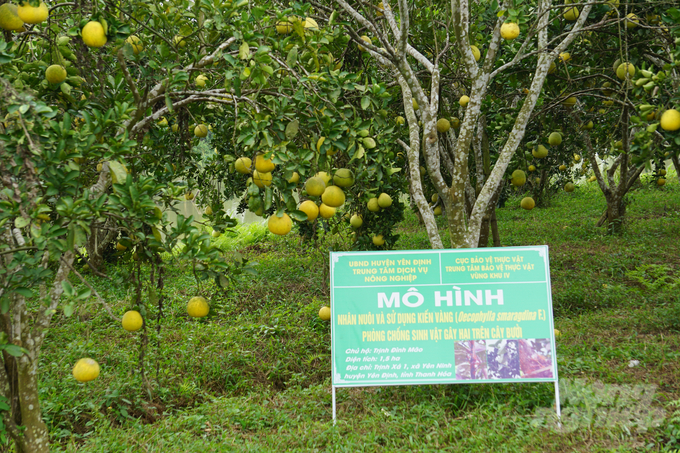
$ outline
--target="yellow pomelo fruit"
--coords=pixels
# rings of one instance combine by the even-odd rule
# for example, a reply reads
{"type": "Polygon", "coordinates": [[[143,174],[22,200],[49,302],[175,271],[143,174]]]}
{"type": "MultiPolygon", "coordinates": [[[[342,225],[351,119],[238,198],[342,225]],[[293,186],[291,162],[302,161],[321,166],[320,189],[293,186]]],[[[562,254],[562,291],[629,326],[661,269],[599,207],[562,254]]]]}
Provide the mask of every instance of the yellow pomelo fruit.
{"type": "Polygon", "coordinates": [[[524,171],[520,169],[517,169],[512,173],[511,184],[517,187],[519,187],[525,184],[526,182],[526,175],[524,171]]]}
{"type": "Polygon", "coordinates": [[[101,172],[103,168],[103,164],[101,162],[99,163],[98,163],[96,168],[98,172],[101,172]]]}
{"type": "Polygon", "coordinates": [[[391,206],[392,204],[392,199],[389,195],[385,193],[381,193],[378,198],[378,204],[380,208],[387,208],[391,206]]]}
{"type": "Polygon", "coordinates": [[[537,147],[532,150],[532,154],[535,158],[540,159],[547,157],[548,153],[548,151],[546,147],[542,145],[538,145],[538,147],[537,147]]]}
{"type": "Polygon", "coordinates": [[[273,163],[271,159],[265,159],[264,154],[257,154],[255,162],[255,167],[258,172],[263,173],[269,173],[274,170],[276,165],[273,163]]]}
{"type": "Polygon", "coordinates": [[[438,194],[436,193],[432,195],[431,198],[432,203],[436,203],[438,200],[438,194]]]}
{"type": "Polygon", "coordinates": [[[665,169],[660,169],[658,172],[659,175],[664,176],[668,173],[667,172],[665,169]]]}
{"type": "Polygon", "coordinates": [[[412,98],[412,105],[414,110],[418,110],[419,108],[419,106],[415,98],[412,98]]]}
{"type": "Polygon", "coordinates": [[[619,79],[623,80],[627,78],[630,79],[635,75],[636,69],[634,65],[630,63],[621,63],[616,70],[616,74],[619,79]]]}
{"type": "Polygon", "coordinates": [[[168,125],[168,120],[164,117],[162,117],[157,123],[159,127],[167,127],[168,125]]]}
{"type": "Polygon", "coordinates": [[[537,168],[533,165],[529,165],[528,170],[530,172],[534,172],[536,169],[537,168]]]}
{"type": "Polygon", "coordinates": [[[639,24],[639,18],[633,13],[628,13],[625,20],[626,22],[626,27],[629,28],[634,28],[638,26],[639,24]]]}
{"type": "Polygon", "coordinates": [[[564,190],[567,192],[573,192],[575,188],[575,186],[573,183],[569,182],[566,185],[565,183],[564,190]]]}
{"type": "Polygon", "coordinates": [[[575,162],[579,162],[581,160],[581,156],[577,154],[574,154],[574,160],[575,162]]]}
{"type": "Polygon", "coordinates": [[[452,117],[450,121],[452,126],[454,129],[458,129],[460,126],[460,120],[456,117],[452,117]]]}
{"type": "Polygon", "coordinates": [[[384,12],[384,6],[383,2],[381,2],[377,4],[378,11],[376,11],[376,15],[379,17],[383,16],[384,12]]]}
{"type": "Polygon", "coordinates": [[[207,136],[208,132],[208,128],[207,126],[203,124],[198,124],[194,129],[194,134],[196,137],[203,138],[207,136]]]}
{"type": "Polygon", "coordinates": [[[221,232],[217,230],[213,230],[211,234],[212,237],[215,238],[219,238],[217,237],[221,236],[221,232]]]}
{"type": "Polygon", "coordinates": [[[66,69],[62,65],[55,64],[48,67],[45,73],[45,77],[48,82],[52,84],[59,84],[65,81],[67,77],[66,69]]]}
{"type": "Polygon", "coordinates": [[[304,212],[307,216],[307,220],[311,222],[317,218],[319,214],[319,209],[317,205],[311,200],[306,200],[300,204],[298,209],[304,212]]]}
{"type": "Polygon", "coordinates": [[[350,225],[355,229],[360,228],[363,224],[363,220],[361,216],[357,214],[355,214],[351,217],[350,221],[350,225]]]}
{"type": "Polygon", "coordinates": [[[569,52],[564,52],[559,54],[559,58],[560,62],[568,62],[570,59],[571,61],[571,56],[569,52]]]}
{"type": "Polygon", "coordinates": [[[195,296],[190,299],[187,305],[187,314],[192,317],[197,318],[201,318],[206,316],[209,312],[210,307],[207,301],[204,297],[200,296],[195,296]]]}
{"type": "Polygon", "coordinates": [[[141,40],[135,35],[130,35],[126,40],[126,42],[132,46],[133,54],[138,55],[143,49],[144,48],[141,40]]]}
{"type": "Polygon", "coordinates": [[[330,307],[326,306],[323,306],[319,311],[319,318],[324,321],[329,321],[331,317],[331,312],[330,307]]]}
{"type": "Polygon", "coordinates": [[[501,26],[500,33],[502,38],[507,40],[511,40],[515,39],[520,35],[520,29],[517,23],[505,23],[501,26]]]}
{"type": "Polygon", "coordinates": [[[313,196],[321,196],[324,192],[326,188],[326,185],[321,177],[316,176],[308,179],[305,184],[305,190],[308,195],[313,196]]]}
{"type": "Polygon", "coordinates": [[[322,179],[325,185],[328,185],[332,178],[327,172],[323,171],[316,173],[315,177],[318,177],[322,179]]]}
{"type": "Polygon", "coordinates": [[[666,131],[675,131],[680,129],[680,111],[673,109],[669,109],[664,112],[661,117],[660,122],[660,126],[666,131]]]}
{"type": "Polygon", "coordinates": [[[556,132],[552,132],[549,136],[549,137],[548,141],[551,146],[559,146],[562,142],[562,137],[560,133],[556,132]]]}
{"type": "Polygon", "coordinates": [[[133,332],[138,330],[142,327],[143,323],[143,319],[140,313],[134,310],[130,310],[125,313],[122,318],[122,326],[126,331],[133,332]]]}
{"type": "Polygon", "coordinates": [[[584,128],[582,129],[587,130],[592,130],[594,126],[593,122],[591,121],[590,121],[582,127],[584,128]]]}
{"type": "Polygon", "coordinates": [[[528,210],[530,210],[534,208],[535,207],[535,203],[532,197],[526,197],[521,200],[521,205],[520,203],[521,208],[528,210]]]}
{"type": "Polygon", "coordinates": [[[293,172],[293,173],[290,179],[287,180],[288,183],[293,183],[297,184],[299,182],[300,178],[300,176],[298,172],[293,172]]]}
{"type": "Polygon", "coordinates": [[[93,47],[98,48],[103,46],[107,43],[107,38],[103,27],[101,23],[96,21],[90,21],[82,28],[81,34],[83,41],[88,47],[93,47]]]}
{"type": "Polygon", "coordinates": [[[660,186],[661,186],[665,185],[665,181],[666,182],[664,178],[659,178],[657,181],[657,185],[660,186]]]}
{"type": "Polygon", "coordinates": [[[343,205],[345,201],[345,195],[341,188],[333,185],[326,187],[322,195],[322,202],[331,207],[339,207],[343,205]]]}
{"type": "Polygon", "coordinates": [[[177,133],[179,129],[179,125],[178,124],[174,124],[171,126],[172,132],[177,133]]]}
{"type": "MultiPolygon", "coordinates": [[[[364,35],[365,36],[361,36],[361,39],[365,42],[369,44],[372,44],[372,42],[370,38],[364,35]]],[[[359,44],[358,47],[358,48],[361,52],[365,52],[367,50],[363,46],[359,44]]]]}
{"type": "Polygon", "coordinates": [[[288,234],[291,230],[292,226],[292,222],[288,214],[284,213],[281,218],[274,214],[268,218],[268,229],[273,233],[277,235],[284,235],[288,234]]]}
{"type": "Polygon", "coordinates": [[[190,201],[194,199],[194,194],[191,192],[187,192],[185,195],[185,199],[188,201],[190,201]]]}
{"type": "Polygon", "coordinates": [[[576,21],[578,18],[580,13],[579,12],[578,8],[574,7],[570,7],[572,8],[569,8],[564,12],[563,17],[568,21],[576,21]]]}
{"type": "Polygon", "coordinates": [[[281,21],[276,24],[276,30],[278,34],[288,34],[292,32],[293,28],[292,24],[290,22],[286,21],[281,21]]]}
{"type": "Polygon", "coordinates": [[[593,182],[597,180],[597,177],[593,175],[594,176],[591,176],[588,180],[588,182],[593,182]]]}
{"type": "Polygon", "coordinates": [[[572,96],[573,97],[569,97],[562,101],[562,105],[566,106],[567,107],[572,107],[576,104],[577,100],[577,98],[572,96]]]}
{"type": "Polygon", "coordinates": [[[559,170],[561,171],[565,171],[567,168],[567,166],[563,164],[559,166],[559,170]]]}
{"type": "Polygon", "coordinates": [[[72,372],[73,376],[77,381],[82,382],[87,382],[91,381],[95,379],[99,376],[100,372],[100,368],[98,363],[94,360],[90,358],[83,358],[78,360],[73,368],[72,372]]]}
{"type": "Polygon", "coordinates": [[[259,188],[263,188],[272,184],[272,174],[268,172],[264,173],[261,173],[256,170],[253,173],[253,181],[259,188]]]}
{"type": "Polygon", "coordinates": [[[121,252],[125,251],[127,248],[127,247],[119,242],[116,245],[116,249],[121,252]]]}
{"type": "Polygon", "coordinates": [[[354,175],[352,171],[346,168],[340,168],[334,173],[333,180],[334,184],[340,187],[345,188],[352,186],[354,183],[354,175]]]}
{"type": "Polygon", "coordinates": [[[470,99],[467,95],[463,95],[460,99],[459,101],[459,105],[462,107],[464,107],[469,104],[470,99]]]}
{"type": "Polygon", "coordinates": [[[195,85],[200,88],[201,88],[205,87],[206,83],[208,80],[207,76],[200,74],[195,79],[195,85]]]}
{"type": "Polygon", "coordinates": [[[251,168],[252,164],[252,160],[250,158],[246,157],[240,157],[235,161],[234,168],[236,171],[242,174],[249,174],[252,172],[251,168]]]}
{"type": "Polygon", "coordinates": [[[48,18],[49,12],[48,8],[44,2],[42,2],[36,7],[31,6],[28,2],[24,2],[22,5],[18,6],[17,11],[18,16],[24,23],[31,24],[36,24],[40,23],[44,21],[48,18]]]}
{"type": "Polygon", "coordinates": [[[186,47],[187,43],[187,41],[184,36],[180,35],[176,35],[174,38],[174,44],[179,47],[182,48],[186,47]]]}
{"type": "Polygon", "coordinates": [[[557,66],[556,66],[555,62],[551,62],[550,66],[548,70],[548,74],[552,74],[557,70],[557,66]]]}
{"type": "Polygon", "coordinates": [[[385,244],[385,239],[384,241],[383,235],[375,235],[377,236],[373,236],[372,241],[375,246],[381,246],[385,244]]]}
{"type": "Polygon", "coordinates": [[[204,212],[205,212],[206,215],[211,215],[213,214],[213,210],[211,206],[207,206],[204,212]]]}
{"type": "Polygon", "coordinates": [[[17,10],[17,6],[11,3],[5,3],[0,6],[0,28],[9,31],[19,31],[23,27],[24,23],[18,15],[17,10]]]}
{"type": "Polygon", "coordinates": [[[441,206],[436,206],[433,211],[433,213],[435,216],[439,216],[442,215],[442,210],[441,206]]]}
{"type": "Polygon", "coordinates": [[[395,120],[395,121],[397,125],[401,125],[405,124],[405,121],[404,117],[400,116],[397,116],[395,120]]]}
{"type": "Polygon", "coordinates": [[[442,118],[437,121],[436,126],[438,132],[441,133],[445,133],[449,131],[451,127],[450,121],[444,118],[442,118]]]}
{"type": "Polygon", "coordinates": [[[378,212],[380,211],[380,207],[378,203],[378,198],[375,197],[368,200],[367,205],[367,209],[372,212],[378,212]]]}
{"type": "Polygon", "coordinates": [[[476,62],[478,62],[479,61],[481,57],[481,53],[478,47],[473,45],[471,45],[470,48],[472,52],[476,62]]]}
{"type": "Polygon", "coordinates": [[[336,208],[332,207],[329,206],[323,203],[319,206],[319,212],[322,218],[327,219],[328,219],[334,216],[336,212],[336,208]]]}

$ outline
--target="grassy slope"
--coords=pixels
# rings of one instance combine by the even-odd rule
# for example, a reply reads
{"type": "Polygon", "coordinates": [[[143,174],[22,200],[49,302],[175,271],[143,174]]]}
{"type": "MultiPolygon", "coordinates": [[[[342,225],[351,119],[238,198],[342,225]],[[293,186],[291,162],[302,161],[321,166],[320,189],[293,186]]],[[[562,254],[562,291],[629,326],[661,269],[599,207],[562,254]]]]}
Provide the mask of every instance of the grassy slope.
{"type": "MultiPolygon", "coordinates": [[[[535,415],[552,404],[553,384],[468,385],[339,389],[339,421],[335,429],[331,423],[329,326],[316,318],[317,310],[329,300],[325,265],[328,248],[337,250],[344,246],[335,238],[317,247],[300,245],[298,237],[270,238],[242,249],[248,258],[260,262],[258,277],[242,277],[239,285],[225,293],[207,286],[215,314],[204,320],[189,320],[184,311],[186,300],[197,291],[189,269],[175,265],[166,276],[166,317],[160,337],[161,349],[149,348],[147,363],[160,363],[159,372],[147,364],[154,398],[145,393],[138,371],[139,335],[126,333],[94,303],[79,310],[73,318],[60,320],[51,333],[41,361],[44,412],[59,450],[92,452],[253,451],[630,451],[670,447],[674,428],[680,431],[680,416],[648,431],[584,414],[584,407],[616,405],[600,395],[589,403],[574,397],[564,405],[579,417],[580,429],[555,434],[535,415]],[[69,375],[72,364],[82,356],[95,357],[102,366],[102,376],[87,385],[77,384],[69,375]]],[[[559,373],[566,386],[574,377],[632,388],[634,384],[656,385],[653,406],[673,412],[672,402],[680,402],[680,284],[672,286],[680,271],[680,187],[676,181],[661,190],[645,188],[632,193],[625,233],[610,237],[594,226],[605,204],[593,185],[580,188],[573,194],[558,194],[550,208],[525,212],[514,199],[498,213],[503,245],[549,244],[557,329],[564,333],[558,344],[559,373]],[[629,368],[631,359],[641,363],[629,368]]],[[[427,248],[429,242],[411,214],[402,225],[400,249],[427,248]]],[[[129,295],[121,283],[101,281],[97,285],[118,314],[123,312],[129,295]]],[[[121,266],[111,274],[127,280],[127,270],[121,266]]],[[[239,246],[233,238],[222,243],[239,246]]]]}

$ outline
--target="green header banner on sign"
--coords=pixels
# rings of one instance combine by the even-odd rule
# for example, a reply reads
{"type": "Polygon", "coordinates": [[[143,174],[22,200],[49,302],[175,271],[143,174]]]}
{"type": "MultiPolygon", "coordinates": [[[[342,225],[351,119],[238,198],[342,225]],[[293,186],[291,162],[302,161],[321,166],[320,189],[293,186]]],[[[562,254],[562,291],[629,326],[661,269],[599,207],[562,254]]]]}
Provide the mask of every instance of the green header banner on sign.
{"type": "Polygon", "coordinates": [[[531,382],[557,381],[557,374],[547,246],[449,250],[372,252],[332,252],[330,259],[331,265],[332,383],[334,387],[435,384],[448,383],[531,382]]]}

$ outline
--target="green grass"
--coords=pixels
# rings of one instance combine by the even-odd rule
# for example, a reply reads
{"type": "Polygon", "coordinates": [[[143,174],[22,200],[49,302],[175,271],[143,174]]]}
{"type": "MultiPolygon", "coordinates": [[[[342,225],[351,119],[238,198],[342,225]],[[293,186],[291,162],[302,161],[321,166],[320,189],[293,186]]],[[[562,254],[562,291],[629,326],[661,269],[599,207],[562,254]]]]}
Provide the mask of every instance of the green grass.
{"type": "MultiPolygon", "coordinates": [[[[659,451],[680,447],[680,187],[672,177],[662,189],[646,185],[630,194],[624,233],[611,237],[595,224],[606,204],[594,184],[581,184],[573,194],[559,193],[547,208],[523,211],[515,197],[497,211],[502,245],[549,245],[556,328],[563,332],[558,344],[558,371],[567,396],[563,408],[576,428],[557,432],[551,419],[553,384],[466,385],[338,389],[338,425],[331,424],[330,359],[330,329],[316,314],[328,301],[328,251],[350,247],[345,235],[327,237],[314,244],[303,243],[298,236],[273,237],[260,226],[240,227],[238,235],[223,235],[214,242],[225,251],[237,250],[259,264],[257,277],[245,275],[225,291],[203,281],[201,289],[211,302],[211,316],[199,321],[185,315],[186,300],[199,291],[188,266],[182,263],[166,268],[162,327],[150,321],[145,361],[146,384],[140,375],[139,354],[141,335],[124,332],[95,301],[80,307],[71,318],[59,317],[46,342],[40,364],[43,410],[56,450],[97,452],[334,451],[504,451],[515,452],[550,451],[659,451]],[[85,385],[76,383],[70,375],[72,364],[84,355],[98,359],[103,371],[99,379],[85,385]],[[605,395],[597,383],[613,386],[620,392],[641,385],[653,390],[653,397],[646,402],[605,395]],[[650,406],[664,415],[660,424],[647,426],[641,421],[650,406]],[[603,418],[625,407],[629,421],[603,418]]],[[[93,279],[94,284],[119,316],[129,307],[135,291],[128,287],[130,270],[123,264],[108,269],[111,280],[93,279]]],[[[399,228],[398,249],[429,248],[429,243],[415,216],[409,212],[399,228]]],[[[158,313],[150,307],[146,319],[154,319],[158,313]]]]}

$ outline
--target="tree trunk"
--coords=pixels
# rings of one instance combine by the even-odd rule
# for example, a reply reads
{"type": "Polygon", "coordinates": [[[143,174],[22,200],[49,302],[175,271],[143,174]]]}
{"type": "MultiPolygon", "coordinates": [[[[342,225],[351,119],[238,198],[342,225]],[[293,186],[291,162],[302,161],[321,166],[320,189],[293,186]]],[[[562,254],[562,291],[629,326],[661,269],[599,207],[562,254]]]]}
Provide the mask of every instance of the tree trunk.
{"type": "Polygon", "coordinates": [[[678,156],[679,155],[673,154],[671,157],[674,167],[676,171],[676,175],[679,181],[680,181],[680,160],[678,156]]]}
{"type": "Polygon", "coordinates": [[[607,198],[607,226],[609,233],[614,234],[620,233],[623,228],[622,226],[625,214],[625,204],[622,197],[614,196],[607,198]]]}
{"type": "Polygon", "coordinates": [[[498,227],[495,208],[492,212],[491,221],[490,221],[492,233],[493,235],[493,243],[494,247],[501,247],[501,242],[498,227]]]}
{"type": "Polygon", "coordinates": [[[37,362],[30,361],[26,355],[19,359],[18,378],[18,392],[21,409],[22,425],[26,427],[21,438],[15,440],[18,452],[35,453],[49,453],[49,434],[46,425],[42,419],[39,399],[37,362]]]}

